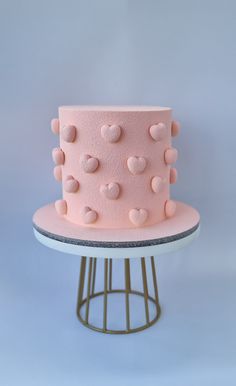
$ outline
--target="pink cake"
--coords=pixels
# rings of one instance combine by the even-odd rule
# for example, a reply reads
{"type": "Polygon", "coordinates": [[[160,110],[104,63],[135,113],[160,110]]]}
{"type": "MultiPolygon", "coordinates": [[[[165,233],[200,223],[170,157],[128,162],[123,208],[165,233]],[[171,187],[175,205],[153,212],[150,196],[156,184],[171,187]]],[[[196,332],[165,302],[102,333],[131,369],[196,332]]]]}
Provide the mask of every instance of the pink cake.
{"type": "Polygon", "coordinates": [[[159,223],[168,218],[175,216],[176,204],[170,198],[170,184],[175,183],[177,178],[177,170],[171,166],[177,159],[177,150],[171,146],[171,137],[178,134],[179,126],[177,122],[172,121],[171,108],[130,106],[61,106],[59,110],[59,119],[52,119],[52,131],[60,136],[60,147],[53,149],[52,155],[55,163],[54,175],[57,180],[62,182],[62,194],[63,198],[55,202],[55,207],[58,214],[70,222],[83,227],[123,229],[150,226],[159,223]]]}

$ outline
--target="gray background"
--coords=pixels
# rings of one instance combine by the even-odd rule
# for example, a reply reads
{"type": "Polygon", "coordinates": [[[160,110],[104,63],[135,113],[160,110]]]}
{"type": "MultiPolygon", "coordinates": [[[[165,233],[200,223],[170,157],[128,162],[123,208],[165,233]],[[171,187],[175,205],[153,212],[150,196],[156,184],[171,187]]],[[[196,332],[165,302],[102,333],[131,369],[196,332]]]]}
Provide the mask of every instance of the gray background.
{"type": "Polygon", "coordinates": [[[236,331],[235,282],[236,270],[234,236],[235,232],[235,130],[236,7],[234,1],[149,1],[120,0],[116,1],[55,1],[0,0],[0,93],[1,135],[0,167],[1,179],[0,223],[1,239],[0,262],[0,383],[5,386],[66,385],[184,385],[236,385],[236,331]],[[176,253],[158,257],[159,286],[163,313],[158,325],[142,333],[128,336],[105,336],[85,329],[78,323],[74,312],[79,265],[79,257],[60,254],[41,246],[32,235],[31,218],[35,209],[60,197],[60,185],[53,180],[51,150],[58,142],[49,129],[50,119],[57,116],[57,107],[63,104],[155,104],[173,107],[175,118],[182,122],[182,134],[174,142],[179,151],[179,182],[172,190],[173,197],[191,204],[201,212],[202,220],[201,237],[189,247],[176,253]]]}

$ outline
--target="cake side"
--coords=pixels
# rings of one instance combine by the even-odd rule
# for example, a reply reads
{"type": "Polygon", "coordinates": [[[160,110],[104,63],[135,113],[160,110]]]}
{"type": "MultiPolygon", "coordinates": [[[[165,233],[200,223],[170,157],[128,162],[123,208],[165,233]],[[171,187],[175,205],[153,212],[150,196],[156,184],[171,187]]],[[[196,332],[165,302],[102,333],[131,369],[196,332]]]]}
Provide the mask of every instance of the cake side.
{"type": "Polygon", "coordinates": [[[56,165],[54,171],[55,178],[63,183],[63,200],[56,201],[56,208],[58,213],[65,216],[67,220],[79,225],[100,228],[126,228],[150,226],[174,215],[175,209],[175,203],[169,199],[169,184],[176,182],[176,170],[170,166],[177,160],[177,151],[171,147],[171,135],[177,135],[178,125],[171,120],[171,109],[156,107],[98,107],[64,106],[59,109],[59,120],[55,119],[52,122],[52,130],[60,135],[60,148],[53,149],[53,158],[56,165]]]}

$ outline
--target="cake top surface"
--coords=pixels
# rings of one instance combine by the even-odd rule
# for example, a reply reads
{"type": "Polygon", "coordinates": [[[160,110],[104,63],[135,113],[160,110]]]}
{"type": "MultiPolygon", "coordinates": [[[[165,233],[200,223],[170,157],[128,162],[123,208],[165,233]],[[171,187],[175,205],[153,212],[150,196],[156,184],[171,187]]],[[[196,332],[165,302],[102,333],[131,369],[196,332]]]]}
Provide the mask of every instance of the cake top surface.
{"type": "Polygon", "coordinates": [[[152,106],[144,106],[136,105],[138,106],[132,105],[120,105],[108,106],[98,105],[100,106],[94,105],[73,105],[71,106],[61,106],[60,105],[59,110],[66,110],[87,111],[94,111],[121,112],[142,112],[163,111],[168,111],[172,109],[168,107],[152,106]]]}

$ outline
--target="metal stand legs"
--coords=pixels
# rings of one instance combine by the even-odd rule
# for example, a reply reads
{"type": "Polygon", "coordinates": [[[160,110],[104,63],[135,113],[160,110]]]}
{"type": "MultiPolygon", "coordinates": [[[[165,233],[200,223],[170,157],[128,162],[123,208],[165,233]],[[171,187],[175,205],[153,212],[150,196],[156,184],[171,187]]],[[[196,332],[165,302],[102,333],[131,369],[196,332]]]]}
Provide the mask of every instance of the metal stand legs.
{"type": "Polygon", "coordinates": [[[131,281],[131,273],[132,269],[129,258],[123,259],[124,269],[124,288],[118,289],[113,289],[113,279],[115,272],[113,272],[113,260],[110,258],[106,258],[100,261],[103,265],[103,287],[101,291],[95,292],[97,267],[97,258],[88,257],[81,257],[80,275],[78,292],[77,307],[77,315],[80,321],[87,327],[99,332],[117,334],[124,334],[136,332],[143,330],[151,326],[157,321],[160,314],[160,310],[154,256],[149,258],[141,257],[140,261],[141,271],[140,290],[133,289],[131,281]],[[109,322],[108,301],[111,302],[115,300],[113,294],[119,294],[124,297],[125,302],[124,315],[117,314],[117,321],[122,320],[125,315],[125,329],[113,329],[109,322]],[[143,323],[137,327],[132,327],[131,302],[134,295],[143,297],[144,305],[143,323]],[[101,326],[93,324],[90,320],[90,311],[93,299],[103,296],[102,309],[103,317],[101,326]],[[154,316],[150,317],[150,304],[153,303],[155,309],[154,316]],[[151,273],[151,280],[148,282],[147,267],[148,263],[151,273]],[[153,296],[150,296],[149,286],[152,288],[153,296]],[[87,262],[89,267],[86,268],[87,262]]]}

